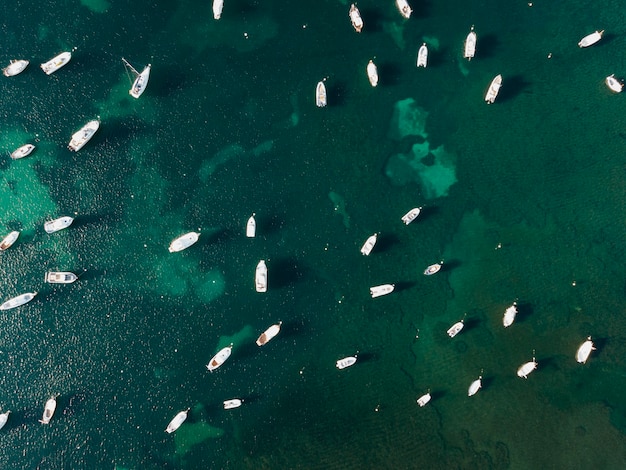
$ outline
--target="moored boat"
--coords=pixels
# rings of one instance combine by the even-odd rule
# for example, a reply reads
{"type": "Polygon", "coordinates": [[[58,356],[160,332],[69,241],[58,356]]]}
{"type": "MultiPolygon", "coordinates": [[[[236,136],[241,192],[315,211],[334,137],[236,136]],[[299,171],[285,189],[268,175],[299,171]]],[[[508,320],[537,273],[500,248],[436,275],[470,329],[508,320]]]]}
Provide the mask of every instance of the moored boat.
{"type": "Polygon", "coordinates": [[[518,377],[524,378],[526,379],[528,375],[536,369],[538,365],[537,361],[536,363],[534,352],[533,351],[533,356],[532,361],[527,362],[523,364],[518,368],[517,373],[518,377]]]}
{"type": "Polygon", "coordinates": [[[73,134],[69,143],[68,146],[69,149],[76,152],[80,150],[94,135],[99,128],[101,122],[97,120],[93,120],[86,123],[83,127],[73,134]]]}
{"type": "Polygon", "coordinates": [[[412,209],[403,216],[402,216],[401,220],[407,225],[409,224],[418,217],[422,209],[422,207],[418,207],[412,209]]]}
{"type": "Polygon", "coordinates": [[[417,67],[422,67],[427,68],[428,48],[426,44],[427,43],[423,43],[421,47],[419,48],[417,60],[417,67]]]}
{"type": "Polygon", "coordinates": [[[67,284],[75,282],[78,278],[78,276],[71,272],[47,272],[44,280],[48,283],[67,284]]]}
{"type": "Polygon", "coordinates": [[[424,275],[430,276],[440,271],[441,268],[443,264],[443,261],[438,262],[440,263],[436,263],[429,266],[424,270],[424,275]]]}
{"type": "Polygon", "coordinates": [[[508,327],[513,324],[514,321],[518,312],[517,309],[516,302],[514,302],[511,306],[506,309],[504,314],[503,317],[503,324],[505,328],[508,327]]]}
{"type": "Polygon", "coordinates": [[[230,356],[232,351],[233,343],[230,344],[230,345],[220,350],[210,361],[206,366],[208,370],[212,372],[214,370],[221,366],[230,356]]]}
{"type": "Polygon", "coordinates": [[[481,389],[482,385],[482,372],[477,379],[471,383],[468,389],[468,396],[472,396],[474,395],[481,389]]]}
{"type": "Polygon", "coordinates": [[[596,31],[584,37],[579,41],[578,46],[581,48],[585,48],[590,46],[599,42],[602,37],[604,30],[598,31],[597,29],[596,31]]]}
{"type": "Polygon", "coordinates": [[[70,61],[71,57],[71,52],[64,52],[54,57],[48,61],[40,65],[41,69],[48,75],[53,73],[59,69],[64,66],[70,61]]]}
{"type": "Polygon", "coordinates": [[[592,341],[591,336],[588,336],[586,340],[579,347],[576,354],[576,358],[577,362],[585,364],[589,357],[591,352],[596,349],[592,341]]]}
{"type": "Polygon", "coordinates": [[[241,406],[244,400],[235,398],[234,399],[230,399],[223,402],[223,407],[225,410],[237,408],[241,406]]]}
{"type": "Polygon", "coordinates": [[[256,291],[262,293],[267,291],[268,283],[267,267],[265,261],[261,260],[257,265],[255,272],[255,285],[256,291]]]}
{"type": "Polygon", "coordinates": [[[623,87],[623,83],[622,83],[616,78],[615,78],[614,74],[610,74],[612,75],[606,77],[605,82],[609,89],[616,93],[620,93],[622,91],[623,87]]]}
{"type": "Polygon", "coordinates": [[[474,30],[473,24],[466,38],[464,45],[464,58],[470,60],[474,57],[476,48],[477,36],[474,30]]]}
{"type": "Polygon", "coordinates": [[[360,33],[362,29],[364,24],[359,11],[355,4],[351,4],[350,10],[349,11],[349,15],[352,25],[356,31],[356,32],[360,33]]]}
{"type": "Polygon", "coordinates": [[[12,152],[10,156],[14,160],[18,159],[23,158],[31,154],[35,147],[33,144],[25,144],[12,152]]]}
{"type": "Polygon", "coordinates": [[[485,101],[489,104],[493,104],[498,94],[502,84],[502,74],[498,74],[492,81],[487,91],[485,97],[485,101]]]}
{"type": "Polygon", "coordinates": [[[27,303],[31,301],[37,294],[37,292],[30,293],[26,293],[10,299],[6,301],[0,305],[0,310],[7,310],[18,307],[27,303]]]}
{"type": "Polygon", "coordinates": [[[49,398],[45,404],[44,410],[42,418],[39,422],[43,424],[48,424],[53,416],[57,405],[56,400],[56,396],[49,398]]]}
{"type": "Polygon", "coordinates": [[[396,0],[396,5],[402,16],[407,19],[410,18],[412,11],[407,1],[408,0],[396,0]]]}
{"type": "Polygon", "coordinates": [[[11,60],[9,65],[3,69],[3,74],[7,77],[15,76],[21,73],[29,64],[29,60],[11,60]]]}
{"type": "Polygon", "coordinates": [[[255,213],[253,213],[248,220],[246,226],[246,236],[249,238],[254,238],[256,234],[256,228],[255,213]]]}
{"type": "Polygon", "coordinates": [[[425,405],[431,401],[431,395],[428,391],[427,393],[418,398],[417,401],[418,405],[421,407],[425,406],[425,405]]]}
{"type": "Polygon", "coordinates": [[[384,284],[378,286],[370,287],[370,293],[372,297],[373,298],[374,298],[386,295],[394,291],[395,285],[393,284],[384,284]]]}
{"type": "Polygon", "coordinates": [[[189,232],[173,240],[169,245],[168,250],[170,253],[175,252],[179,252],[191,246],[197,242],[200,234],[196,232],[189,232]]]}
{"type": "Polygon", "coordinates": [[[222,0],[213,0],[213,2],[212,6],[214,19],[217,20],[221,18],[221,16],[223,9],[224,1],[222,0]]]}
{"type": "Polygon", "coordinates": [[[0,243],[0,251],[3,251],[11,247],[19,237],[20,233],[19,231],[11,231],[0,243]]]}
{"type": "Polygon", "coordinates": [[[8,418],[11,412],[10,410],[0,414],[0,429],[2,429],[4,427],[8,420],[8,418]]]}
{"type": "Polygon", "coordinates": [[[376,65],[374,64],[372,60],[370,60],[368,64],[366,69],[369,81],[372,87],[376,87],[379,79],[376,65]]]}
{"type": "Polygon", "coordinates": [[[464,325],[464,317],[462,320],[457,322],[450,327],[447,331],[447,334],[452,338],[454,337],[463,329],[464,325]]]}
{"type": "Polygon", "coordinates": [[[134,74],[135,78],[129,91],[130,95],[135,98],[138,98],[142,95],[146,88],[148,83],[151,69],[151,64],[146,65],[142,72],[138,72],[129,62],[122,58],[124,63],[133,74],[134,74]]]}
{"type": "Polygon", "coordinates": [[[66,228],[70,226],[74,219],[68,216],[64,216],[44,223],[44,228],[47,233],[53,233],[66,228]]]}
{"type": "Polygon", "coordinates": [[[188,410],[181,411],[175,415],[175,416],[170,422],[166,428],[166,433],[172,433],[178,429],[184,422],[187,418],[190,408],[186,409],[188,410]]]}
{"type": "Polygon", "coordinates": [[[326,89],[325,85],[323,81],[319,81],[317,84],[316,89],[316,106],[319,107],[325,107],[327,104],[327,96],[326,89]]]}
{"type": "Polygon", "coordinates": [[[336,367],[339,369],[344,369],[353,365],[357,362],[357,355],[353,355],[355,356],[349,356],[336,361],[336,367]]]}
{"type": "Polygon", "coordinates": [[[367,238],[367,239],[362,247],[360,251],[363,255],[368,256],[371,252],[377,241],[377,233],[376,233],[367,238]]]}
{"type": "Polygon", "coordinates": [[[281,326],[282,324],[282,320],[278,323],[272,325],[268,328],[260,335],[256,341],[257,346],[263,346],[276,336],[280,331],[281,326]]]}

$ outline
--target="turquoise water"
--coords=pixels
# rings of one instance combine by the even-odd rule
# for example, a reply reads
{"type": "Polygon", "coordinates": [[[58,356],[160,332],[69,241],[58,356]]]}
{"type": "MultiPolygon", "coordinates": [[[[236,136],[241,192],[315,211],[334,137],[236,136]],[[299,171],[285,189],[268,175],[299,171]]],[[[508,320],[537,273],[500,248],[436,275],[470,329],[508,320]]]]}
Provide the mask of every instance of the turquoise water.
{"type": "Polygon", "coordinates": [[[622,468],[626,455],[624,284],[624,96],[611,94],[602,81],[607,75],[626,76],[624,10],[621,2],[534,2],[432,2],[415,4],[412,19],[403,21],[392,2],[358,2],[366,27],[357,35],[348,23],[348,2],[305,2],[293,11],[283,2],[228,1],[220,21],[213,21],[209,2],[159,2],[151,5],[85,0],[5,5],[3,63],[17,57],[32,60],[24,74],[1,80],[0,145],[8,153],[27,141],[38,144],[34,154],[20,161],[1,160],[0,229],[22,231],[14,247],[0,254],[2,301],[31,290],[39,293],[30,304],[0,314],[0,409],[13,411],[0,436],[2,468],[182,468],[622,468]],[[149,87],[138,101],[127,95],[130,84],[120,57],[140,68],[153,64],[149,87]],[[77,154],[66,149],[72,133],[99,115],[102,125],[95,137],[77,154]],[[72,62],[48,77],[37,66],[59,52],[74,48],[72,62]],[[42,281],[46,270],[85,272],[75,285],[47,285],[42,281]],[[168,253],[170,240],[193,229],[201,232],[200,242],[182,253],[168,253]],[[254,292],[254,268],[260,259],[268,261],[269,289],[265,295],[254,292]],[[472,23],[478,35],[477,55],[470,63],[461,59],[462,43],[472,23]],[[70,230],[46,235],[42,222],[63,215],[77,216],[70,230]],[[218,350],[232,342],[233,354],[223,367],[210,374],[204,366],[218,350]],[[597,347],[585,366],[574,362],[575,350],[591,334],[597,347]],[[253,344],[258,334],[281,319],[282,333],[262,349],[253,344]],[[487,106],[482,99],[492,77],[503,74],[503,87],[495,104],[487,106]],[[38,424],[46,399],[58,393],[58,409],[49,426],[38,424]],[[581,37],[597,29],[607,30],[601,43],[584,51],[575,46],[581,37]],[[330,106],[320,110],[314,106],[315,83],[325,77],[330,106]],[[174,435],[163,432],[174,414],[190,407],[189,418],[174,435]],[[516,323],[505,331],[500,318],[514,300],[521,307],[516,323]],[[425,40],[431,49],[428,69],[415,69],[417,49],[425,40]],[[370,87],[364,69],[371,58],[379,65],[380,86],[370,87]],[[395,282],[395,293],[371,300],[369,286],[395,282]],[[540,367],[524,381],[514,371],[534,355],[540,367]],[[405,227],[399,217],[415,206],[425,206],[420,219],[405,227]],[[259,226],[256,239],[245,238],[245,222],[254,211],[259,226]],[[335,360],[359,352],[356,366],[339,372],[335,360]],[[369,258],[358,251],[373,232],[381,234],[369,258]],[[483,389],[470,399],[466,387],[483,372],[483,389]],[[444,269],[433,277],[422,276],[424,267],[444,259],[444,269]],[[445,330],[465,316],[465,330],[451,340],[445,330]],[[222,401],[234,397],[244,398],[243,407],[225,412],[222,401]],[[418,407],[415,400],[430,389],[433,399],[425,408],[418,407]]]}

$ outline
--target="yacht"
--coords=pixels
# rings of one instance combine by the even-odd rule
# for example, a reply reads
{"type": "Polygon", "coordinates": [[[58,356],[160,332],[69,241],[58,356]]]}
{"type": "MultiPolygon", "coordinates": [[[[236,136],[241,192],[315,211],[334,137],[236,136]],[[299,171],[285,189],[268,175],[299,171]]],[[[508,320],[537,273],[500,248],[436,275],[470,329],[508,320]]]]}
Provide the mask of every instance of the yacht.
{"type": "Polygon", "coordinates": [[[200,234],[196,232],[189,232],[173,240],[169,246],[167,250],[171,253],[175,252],[179,252],[191,246],[197,242],[200,234]]]}
{"type": "Polygon", "coordinates": [[[2,429],[4,427],[8,420],[9,414],[10,416],[11,411],[10,410],[0,414],[0,429],[2,429]]]}
{"type": "Polygon", "coordinates": [[[349,356],[336,361],[336,367],[339,369],[344,369],[353,365],[357,362],[357,357],[356,355],[354,356],[349,356]]]}
{"type": "Polygon", "coordinates": [[[53,416],[57,405],[56,400],[56,396],[53,396],[46,402],[42,418],[39,422],[43,424],[48,424],[53,416]]]}
{"type": "Polygon", "coordinates": [[[360,33],[362,29],[364,24],[359,11],[355,4],[351,4],[350,10],[349,11],[349,15],[352,25],[356,31],[356,32],[360,33]]]}
{"type": "Polygon", "coordinates": [[[426,68],[427,66],[428,50],[426,43],[423,43],[421,47],[419,48],[417,60],[417,67],[422,67],[426,68]]]}
{"type": "Polygon", "coordinates": [[[59,69],[64,66],[70,61],[71,57],[71,52],[64,52],[54,57],[48,61],[40,65],[41,69],[48,75],[52,74],[59,69]]]}
{"type": "Polygon", "coordinates": [[[360,251],[363,255],[368,256],[371,252],[377,241],[377,235],[376,233],[367,238],[367,239],[362,247],[360,251]]]}
{"type": "Polygon", "coordinates": [[[10,299],[6,301],[0,305],[0,310],[7,310],[18,307],[27,303],[31,301],[37,294],[37,291],[32,293],[26,293],[10,299]]]}
{"type": "Polygon", "coordinates": [[[409,224],[416,219],[419,215],[422,209],[422,207],[418,207],[412,209],[403,216],[402,216],[401,220],[407,225],[409,224]]]}
{"type": "Polygon", "coordinates": [[[69,149],[76,152],[80,150],[94,135],[99,128],[100,124],[99,120],[94,120],[87,122],[83,127],[73,134],[71,140],[68,145],[69,149]]]}
{"type": "Polygon", "coordinates": [[[141,73],[136,70],[129,62],[122,58],[123,61],[126,66],[131,72],[135,78],[129,91],[130,95],[135,98],[138,98],[142,95],[146,88],[148,83],[151,69],[151,64],[149,64],[143,69],[141,73]]]}
{"type": "Polygon", "coordinates": [[[605,82],[609,89],[616,93],[620,93],[622,91],[623,85],[619,80],[615,78],[614,74],[609,75],[611,76],[606,77],[605,82]]]}
{"type": "Polygon", "coordinates": [[[64,216],[44,223],[44,228],[47,233],[53,233],[69,227],[72,223],[74,219],[68,216],[64,216]]]}
{"type": "Polygon", "coordinates": [[[11,231],[0,243],[0,251],[3,251],[11,247],[19,237],[20,233],[19,231],[11,231]]]}
{"type": "Polygon", "coordinates": [[[325,85],[323,81],[319,81],[317,84],[316,89],[316,106],[319,107],[325,107],[327,104],[327,94],[325,85]]]}
{"type": "Polygon", "coordinates": [[[534,353],[533,351],[533,356],[532,361],[527,362],[523,364],[518,368],[517,373],[518,376],[526,379],[528,375],[534,371],[537,368],[538,364],[535,359],[534,353]]]}
{"type": "Polygon", "coordinates": [[[256,291],[262,293],[267,291],[268,281],[267,271],[267,267],[264,260],[261,260],[257,265],[255,273],[255,283],[256,291]]]}
{"type": "Polygon", "coordinates": [[[221,18],[224,2],[223,0],[213,0],[212,8],[213,10],[213,15],[215,20],[219,20],[221,18]]]}
{"type": "Polygon", "coordinates": [[[276,336],[280,331],[281,326],[282,324],[282,320],[278,323],[272,325],[268,328],[260,335],[256,341],[257,346],[263,346],[276,336]]]}
{"type": "Polygon", "coordinates": [[[33,144],[25,144],[17,149],[10,154],[11,158],[15,160],[23,158],[31,154],[35,147],[33,144]]]}
{"type": "Polygon", "coordinates": [[[7,77],[15,76],[21,73],[29,64],[29,60],[11,60],[9,65],[3,69],[3,74],[7,77]]]}
{"type": "Polygon", "coordinates": [[[230,356],[232,351],[233,343],[230,344],[230,345],[220,350],[210,361],[206,366],[208,370],[212,372],[214,370],[221,366],[230,356]]]}
{"type": "Polygon", "coordinates": [[[424,270],[424,275],[430,276],[440,271],[441,268],[443,264],[443,261],[438,262],[440,263],[436,263],[429,266],[424,270]]]}
{"type": "Polygon", "coordinates": [[[69,284],[74,282],[78,279],[77,275],[71,272],[47,272],[44,280],[48,283],[65,284],[69,284]]]}
{"type": "Polygon", "coordinates": [[[464,58],[470,60],[474,57],[477,39],[477,36],[474,30],[474,26],[472,26],[469,33],[466,38],[464,45],[464,58]]]}
{"type": "Polygon", "coordinates": [[[464,319],[461,319],[463,320],[457,322],[453,325],[447,330],[447,334],[452,338],[454,337],[463,329],[464,325],[464,319]]]}
{"type": "Polygon", "coordinates": [[[234,399],[230,399],[223,402],[223,406],[225,410],[237,408],[241,406],[244,400],[235,398],[234,399]]]}
{"type": "Polygon", "coordinates": [[[187,410],[181,411],[175,415],[175,416],[170,422],[167,427],[165,431],[168,433],[172,433],[178,429],[184,422],[187,418],[189,410],[189,407],[187,410]]]}
{"type": "Polygon", "coordinates": [[[249,238],[254,238],[256,234],[256,228],[255,213],[253,213],[250,217],[247,222],[246,229],[246,236],[249,238]]]}
{"type": "Polygon", "coordinates": [[[485,101],[489,104],[493,104],[499,92],[499,90],[502,84],[502,75],[498,74],[492,81],[485,96],[485,101]]]}
{"type": "Polygon", "coordinates": [[[596,31],[584,37],[579,41],[578,46],[581,48],[585,48],[590,46],[599,42],[602,37],[604,30],[598,31],[597,29],[596,31]]]}
{"type": "Polygon", "coordinates": [[[577,362],[584,364],[588,359],[591,352],[596,349],[592,341],[591,336],[588,336],[586,340],[579,347],[576,354],[576,358],[577,362]]]}
{"type": "Polygon", "coordinates": [[[518,312],[516,306],[516,302],[514,302],[511,306],[506,309],[504,314],[503,317],[503,324],[505,328],[508,327],[513,324],[514,321],[518,312]]]}
{"type": "Polygon", "coordinates": [[[468,389],[468,396],[472,396],[474,395],[481,389],[482,385],[482,375],[479,375],[478,379],[477,379],[471,383],[468,389]]]}
{"type": "Polygon", "coordinates": [[[410,18],[412,11],[407,1],[408,0],[396,0],[396,5],[402,16],[407,19],[410,18]]]}
{"type": "Polygon", "coordinates": [[[370,60],[368,64],[366,69],[367,71],[368,78],[372,87],[376,87],[379,79],[376,65],[374,64],[372,60],[370,60]]]}
{"type": "Polygon", "coordinates": [[[384,284],[378,286],[370,287],[370,293],[372,297],[373,298],[374,298],[386,295],[394,291],[395,285],[393,284],[384,284]]]}
{"type": "Polygon", "coordinates": [[[421,407],[425,406],[425,405],[431,401],[431,395],[428,391],[427,393],[418,398],[417,401],[418,405],[421,407]]]}

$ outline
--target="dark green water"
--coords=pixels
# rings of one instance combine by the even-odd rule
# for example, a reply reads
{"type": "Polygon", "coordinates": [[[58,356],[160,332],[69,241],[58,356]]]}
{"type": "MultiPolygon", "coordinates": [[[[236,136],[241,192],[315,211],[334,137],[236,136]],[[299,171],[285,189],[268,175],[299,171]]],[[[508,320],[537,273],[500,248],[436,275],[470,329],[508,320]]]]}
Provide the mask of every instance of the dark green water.
{"type": "Polygon", "coordinates": [[[0,229],[22,231],[18,243],[0,255],[2,301],[25,292],[39,292],[29,305],[0,313],[0,411],[13,411],[0,434],[0,467],[13,469],[378,468],[622,468],[626,458],[625,353],[625,144],[624,96],[612,94],[603,82],[606,75],[626,76],[626,11],[620,2],[478,2],[412,2],[414,16],[404,22],[391,1],[358,3],[366,25],[360,35],[349,26],[348,5],[338,1],[288,3],[226,0],[222,20],[213,21],[210,2],[173,1],[148,4],[101,0],[10,3],[3,5],[3,64],[16,57],[32,60],[24,74],[1,80],[0,145],[7,153],[28,141],[38,144],[35,152],[24,160],[0,162],[0,229]],[[138,101],[127,95],[130,84],[120,57],[140,68],[153,64],[148,90],[138,101]],[[76,155],[65,149],[72,133],[98,115],[103,123],[95,137],[76,155]],[[170,240],[193,229],[202,232],[199,243],[182,253],[168,254],[170,240]],[[42,280],[47,270],[86,272],[73,285],[47,285],[42,280]],[[49,77],[38,64],[76,46],[71,63],[49,77]],[[223,367],[210,374],[204,366],[217,350],[233,342],[233,354],[223,367]],[[478,35],[477,55],[470,63],[461,59],[463,41],[472,23],[478,35]],[[76,215],[72,228],[48,236],[42,222],[63,215],[76,215]],[[268,260],[269,292],[254,291],[254,268],[260,259],[268,260]],[[266,327],[282,319],[282,333],[262,349],[253,342],[266,327]],[[488,107],[482,99],[492,77],[503,74],[503,86],[496,103],[488,107]],[[586,365],[575,363],[575,351],[589,334],[597,346],[586,365]],[[319,110],[314,103],[315,83],[326,76],[330,106],[319,110]],[[38,424],[46,399],[59,393],[57,411],[49,426],[38,424]],[[525,381],[514,372],[535,350],[539,368],[525,381]],[[584,51],[575,46],[582,36],[605,28],[603,42],[584,51]],[[190,407],[189,418],[173,436],[163,432],[173,415],[190,407]],[[415,69],[417,49],[424,40],[431,46],[428,69],[415,69]],[[516,299],[521,311],[514,326],[502,328],[504,310],[516,299]],[[379,65],[380,86],[370,87],[364,69],[371,58],[379,65]],[[395,282],[396,292],[371,300],[369,286],[395,282]],[[358,249],[371,233],[381,233],[371,256],[363,258],[358,249]],[[418,220],[406,227],[399,218],[414,206],[426,207],[418,220]],[[259,226],[256,239],[245,238],[245,222],[254,211],[259,226]],[[359,352],[353,368],[337,371],[335,360],[359,352]],[[466,314],[464,331],[451,340],[445,331],[466,314]],[[422,276],[425,266],[444,259],[444,270],[432,277],[422,276]],[[483,390],[467,398],[467,387],[483,371],[483,390]],[[242,408],[223,411],[223,399],[245,398],[242,408]],[[415,400],[429,389],[434,399],[422,409],[415,400]]]}

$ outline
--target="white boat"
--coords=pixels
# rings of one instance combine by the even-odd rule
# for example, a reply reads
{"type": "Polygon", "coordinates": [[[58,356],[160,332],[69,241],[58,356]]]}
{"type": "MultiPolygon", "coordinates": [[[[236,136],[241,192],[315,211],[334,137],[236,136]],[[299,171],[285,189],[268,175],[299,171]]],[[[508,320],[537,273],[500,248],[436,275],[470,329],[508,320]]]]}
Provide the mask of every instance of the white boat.
{"type": "Polygon", "coordinates": [[[620,93],[622,91],[623,85],[619,80],[615,78],[614,74],[610,74],[612,75],[606,77],[605,82],[609,89],[610,89],[616,93],[620,93]]]}
{"type": "Polygon", "coordinates": [[[20,233],[19,231],[11,231],[0,243],[0,251],[3,251],[11,247],[19,237],[20,233]]]}
{"type": "Polygon", "coordinates": [[[196,232],[189,232],[173,240],[168,248],[169,253],[175,252],[179,252],[191,246],[197,242],[200,234],[196,232]]]}
{"type": "Polygon", "coordinates": [[[514,302],[513,305],[507,308],[503,316],[503,324],[505,328],[508,327],[513,324],[514,321],[518,312],[516,306],[516,302],[514,302]]]}
{"type": "Polygon", "coordinates": [[[336,361],[336,367],[339,369],[344,369],[353,365],[357,362],[357,357],[356,355],[354,356],[349,356],[336,361]]]}
{"type": "Polygon", "coordinates": [[[460,320],[462,321],[457,322],[453,325],[447,330],[447,334],[452,338],[454,337],[463,329],[464,325],[464,320],[460,320]]]}
{"type": "Polygon", "coordinates": [[[426,68],[427,66],[428,50],[426,43],[423,43],[421,47],[419,48],[417,60],[417,67],[422,67],[426,68]]]}
{"type": "Polygon", "coordinates": [[[267,290],[268,284],[267,267],[264,260],[261,260],[257,265],[255,273],[255,287],[257,292],[266,292],[267,290]]]}
{"type": "Polygon", "coordinates": [[[37,294],[37,291],[32,293],[26,293],[10,299],[6,301],[0,305],[0,310],[7,310],[18,307],[27,303],[31,301],[37,294]]]}
{"type": "Polygon", "coordinates": [[[44,223],[44,228],[47,233],[53,233],[66,228],[70,226],[74,219],[68,216],[64,216],[44,223]]]}
{"type": "Polygon", "coordinates": [[[371,252],[377,241],[377,235],[376,233],[367,238],[367,239],[362,247],[360,251],[363,255],[368,256],[371,252]]]}
{"type": "Polygon", "coordinates": [[[586,341],[583,342],[579,347],[576,354],[576,358],[577,362],[585,364],[588,358],[591,352],[596,349],[592,341],[591,336],[588,336],[586,341]]]}
{"type": "Polygon", "coordinates": [[[359,11],[355,4],[352,4],[349,11],[349,15],[352,25],[356,31],[360,33],[362,29],[364,24],[359,11]]]}
{"type": "Polygon", "coordinates": [[[15,76],[21,73],[29,64],[29,60],[11,60],[9,65],[3,69],[3,74],[7,77],[15,76]]]}
{"type": "Polygon", "coordinates": [[[474,26],[472,26],[469,33],[466,38],[464,45],[464,58],[470,60],[474,57],[476,48],[477,36],[474,30],[474,26]]]}
{"type": "Polygon", "coordinates": [[[492,81],[489,87],[485,96],[485,101],[489,104],[493,104],[499,92],[499,90],[502,84],[502,75],[498,74],[492,81]]]}
{"type": "Polygon", "coordinates": [[[426,404],[430,402],[431,398],[432,398],[430,393],[428,391],[427,393],[418,398],[417,401],[418,405],[421,407],[425,406],[426,404]]]}
{"type": "Polygon", "coordinates": [[[223,0],[213,0],[213,2],[212,6],[214,19],[217,20],[221,18],[224,2],[223,0]]]}
{"type": "Polygon", "coordinates": [[[579,41],[578,46],[581,48],[585,48],[590,46],[599,42],[602,37],[604,30],[598,31],[597,29],[596,31],[584,37],[579,41]]]}
{"type": "Polygon", "coordinates": [[[368,78],[372,87],[376,87],[379,79],[376,65],[374,64],[372,60],[370,60],[368,64],[366,69],[367,71],[368,78]]]}
{"type": "Polygon", "coordinates": [[[210,361],[206,366],[209,371],[213,371],[222,365],[230,356],[232,351],[233,343],[230,344],[230,345],[220,350],[210,361]]]}
{"type": "Polygon", "coordinates": [[[370,293],[372,297],[373,298],[374,298],[386,295],[394,291],[395,285],[391,284],[384,284],[378,286],[370,287],[370,293]]]}
{"type": "Polygon", "coordinates": [[[78,278],[78,276],[71,272],[47,272],[44,280],[48,283],[67,284],[75,282],[78,278]]]}
{"type": "Polygon", "coordinates": [[[33,144],[25,144],[17,149],[10,154],[11,158],[15,160],[18,159],[23,158],[31,154],[35,147],[33,144]]]}
{"type": "Polygon", "coordinates": [[[65,65],[70,61],[71,57],[71,52],[64,52],[54,57],[48,61],[40,65],[41,69],[48,75],[53,73],[65,65]]]}
{"type": "Polygon", "coordinates": [[[83,127],[73,134],[69,143],[68,146],[69,149],[76,152],[80,150],[94,135],[99,128],[100,124],[99,120],[94,120],[87,122],[83,127]]]}
{"type": "Polygon", "coordinates": [[[250,238],[254,238],[256,234],[256,222],[254,217],[256,213],[253,213],[249,219],[248,219],[246,227],[246,236],[250,238]]]}
{"type": "Polygon", "coordinates": [[[410,16],[412,12],[412,10],[406,0],[396,0],[396,5],[402,16],[407,19],[411,17],[410,16]]]}
{"type": "Polygon", "coordinates": [[[409,224],[418,217],[421,211],[422,207],[418,207],[412,209],[403,216],[402,216],[401,220],[407,225],[409,224]]]}
{"type": "Polygon", "coordinates": [[[241,406],[244,400],[235,398],[236,399],[233,399],[227,400],[223,402],[223,406],[225,410],[237,408],[241,406]]]}
{"type": "Polygon", "coordinates": [[[424,270],[424,275],[430,276],[440,271],[441,268],[443,264],[443,261],[438,262],[440,263],[436,263],[429,266],[424,270]]]}
{"type": "Polygon", "coordinates": [[[280,331],[281,326],[282,324],[282,320],[278,323],[272,325],[268,328],[260,335],[256,341],[257,346],[263,346],[276,336],[280,331]]]}
{"type": "Polygon", "coordinates": [[[10,410],[0,414],[0,429],[2,429],[4,427],[8,420],[9,414],[10,416],[11,411],[10,410]]]}
{"type": "Polygon", "coordinates": [[[527,362],[523,364],[518,368],[517,373],[518,376],[526,379],[528,375],[532,372],[537,368],[538,364],[535,359],[534,352],[532,361],[527,362]]]}
{"type": "Polygon", "coordinates": [[[325,107],[327,104],[327,94],[325,85],[323,81],[319,81],[316,87],[316,106],[319,107],[325,107]]]}
{"type": "Polygon", "coordinates": [[[42,418],[39,422],[43,424],[48,424],[53,416],[56,408],[56,397],[54,396],[47,400],[45,404],[44,410],[42,418]]]}
{"type": "Polygon", "coordinates": [[[476,394],[481,388],[482,386],[482,375],[480,375],[476,380],[471,383],[468,389],[468,396],[472,396],[476,394]]]}
{"type": "Polygon", "coordinates": [[[130,90],[129,89],[129,94],[135,98],[138,98],[142,95],[146,88],[149,80],[150,72],[151,68],[151,64],[149,64],[143,69],[141,73],[136,70],[129,62],[122,58],[124,63],[130,70],[134,74],[135,78],[130,90]]]}
{"type": "Polygon", "coordinates": [[[181,411],[175,415],[175,416],[170,422],[166,428],[166,433],[172,433],[178,429],[184,422],[187,418],[189,410],[189,407],[187,410],[181,411]]]}

